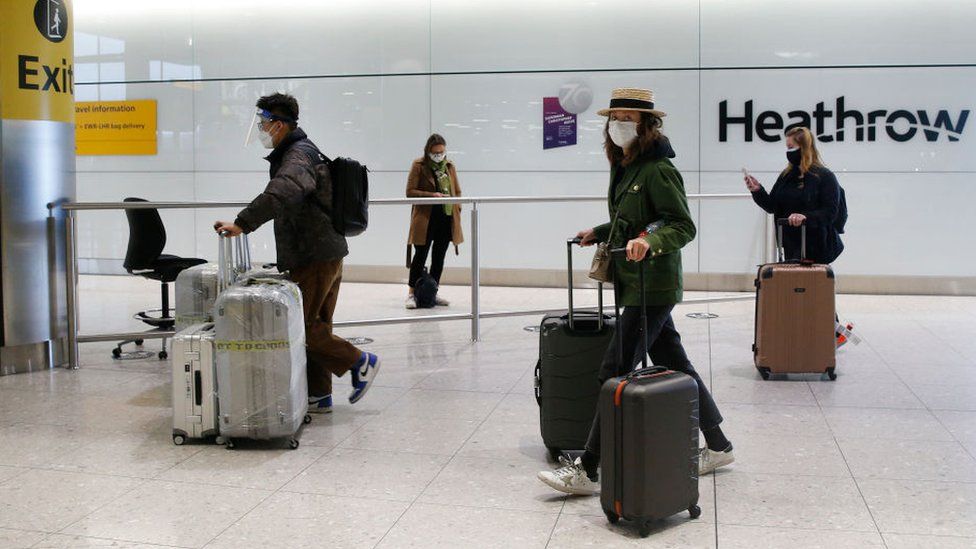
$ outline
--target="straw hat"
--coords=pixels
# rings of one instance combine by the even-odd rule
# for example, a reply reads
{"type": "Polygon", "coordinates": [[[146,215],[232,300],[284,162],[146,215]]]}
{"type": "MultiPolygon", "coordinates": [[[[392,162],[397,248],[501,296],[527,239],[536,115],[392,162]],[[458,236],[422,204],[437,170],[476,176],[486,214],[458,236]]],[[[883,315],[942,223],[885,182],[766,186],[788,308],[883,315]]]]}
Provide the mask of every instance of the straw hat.
{"type": "Polygon", "coordinates": [[[615,88],[612,93],[609,108],[599,110],[597,114],[603,116],[608,116],[610,112],[622,110],[631,110],[650,113],[658,117],[662,117],[667,116],[665,112],[654,109],[653,94],[651,90],[636,88],[615,88]]]}

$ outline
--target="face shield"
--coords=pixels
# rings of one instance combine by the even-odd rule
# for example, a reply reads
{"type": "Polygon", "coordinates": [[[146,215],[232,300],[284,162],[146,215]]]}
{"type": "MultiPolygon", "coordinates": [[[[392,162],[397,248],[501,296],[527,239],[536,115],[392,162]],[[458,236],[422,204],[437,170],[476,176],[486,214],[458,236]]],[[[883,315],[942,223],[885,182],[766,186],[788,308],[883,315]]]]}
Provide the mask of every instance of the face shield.
{"type": "Polygon", "coordinates": [[[262,127],[269,131],[272,122],[278,122],[289,123],[293,121],[289,118],[276,115],[266,110],[258,109],[253,116],[245,139],[244,146],[247,147],[253,142],[257,141],[262,130],[262,127]]]}

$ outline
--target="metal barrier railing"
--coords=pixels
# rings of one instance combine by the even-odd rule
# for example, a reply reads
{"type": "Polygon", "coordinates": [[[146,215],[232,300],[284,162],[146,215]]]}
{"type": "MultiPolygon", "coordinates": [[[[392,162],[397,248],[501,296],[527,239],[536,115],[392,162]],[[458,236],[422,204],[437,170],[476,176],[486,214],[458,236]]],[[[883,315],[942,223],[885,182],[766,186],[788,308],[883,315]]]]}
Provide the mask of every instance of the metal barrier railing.
{"type": "MultiPolygon", "coordinates": [[[[480,322],[482,318],[510,317],[543,314],[561,309],[546,309],[482,312],[480,300],[480,267],[479,204],[590,202],[604,202],[606,195],[523,197],[521,196],[372,199],[369,206],[440,204],[470,204],[471,278],[471,313],[448,314],[342,321],[333,322],[336,327],[383,325],[460,320],[471,320],[471,341],[480,340],[480,322]]],[[[79,368],[79,344],[88,342],[117,341],[129,339],[172,338],[173,330],[132,333],[79,334],[78,271],[76,213],[81,211],[143,209],[196,209],[241,208],[247,206],[248,202],[74,202],[59,206],[65,211],[68,344],[69,368],[79,368]]],[[[710,303],[753,299],[752,296],[737,295],[690,299],[683,303],[710,303]]],[[[749,193],[731,194],[688,194],[688,200],[750,198],[749,193]]],[[[764,258],[768,258],[768,226],[764,235],[764,258]]]]}

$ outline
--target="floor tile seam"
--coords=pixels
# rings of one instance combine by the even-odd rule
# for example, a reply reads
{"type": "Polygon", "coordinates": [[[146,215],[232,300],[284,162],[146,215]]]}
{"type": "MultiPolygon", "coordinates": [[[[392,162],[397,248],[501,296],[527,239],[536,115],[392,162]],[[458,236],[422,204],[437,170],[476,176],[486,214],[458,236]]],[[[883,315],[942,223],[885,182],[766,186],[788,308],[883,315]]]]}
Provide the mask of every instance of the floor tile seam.
{"type": "Polygon", "coordinates": [[[831,532],[850,533],[875,534],[880,537],[883,533],[878,529],[861,529],[839,528],[834,529],[826,528],[802,528],[790,526],[764,524],[738,521],[736,522],[730,522],[722,521],[717,524],[716,527],[728,526],[732,526],[756,528],[785,529],[786,530],[800,530],[810,532],[831,532]]]}
{"type": "MultiPolygon", "coordinates": [[[[865,509],[870,517],[875,529],[876,533],[881,534],[881,530],[876,516],[868,503],[858,480],[854,475],[854,472],[846,455],[833,429],[827,420],[826,416],[823,412],[823,407],[818,404],[829,429],[833,436],[834,445],[844,461],[846,467],[863,505],[865,509]]],[[[886,542],[882,539],[882,543],[887,547],[886,542]]]]}
{"type": "MultiPolygon", "coordinates": [[[[145,479],[135,479],[140,481],[131,488],[109,501],[97,506],[85,515],[70,523],[53,533],[69,535],[74,535],[65,531],[82,522],[89,517],[97,513],[103,509],[121,500],[147,484],[151,480],[145,479]]],[[[117,541],[134,541],[132,540],[120,540],[117,541]]]]}
{"type": "MultiPolygon", "coordinates": [[[[476,505],[456,503],[449,504],[427,501],[418,501],[411,504],[411,508],[416,505],[427,506],[433,506],[450,509],[483,510],[491,510],[511,512],[528,513],[547,516],[558,517],[561,511],[555,507],[551,510],[528,509],[524,508],[501,506],[476,505]]],[[[600,515],[587,515],[571,513],[564,514],[575,516],[602,516],[600,515]]]]}
{"type": "Polygon", "coordinates": [[[69,474],[88,475],[107,478],[108,479],[121,479],[143,481],[158,480],[153,477],[114,474],[99,472],[78,470],[59,468],[51,466],[25,465],[12,465],[0,463],[3,466],[14,468],[24,469],[24,471],[15,476],[0,482],[0,485],[21,476],[29,471],[51,472],[69,474]]]}
{"type": "Polygon", "coordinates": [[[884,538],[885,535],[901,535],[918,536],[934,538],[943,538],[957,540],[973,540],[976,546],[976,536],[947,535],[945,534],[909,534],[897,532],[882,532],[881,535],[884,538]]]}
{"type": "Polygon", "coordinates": [[[67,534],[59,532],[51,532],[44,538],[30,547],[38,547],[38,544],[44,543],[45,540],[52,535],[60,535],[86,539],[109,541],[133,543],[139,543],[147,545],[151,547],[157,547],[169,549],[196,549],[190,546],[183,546],[153,543],[148,543],[118,538],[99,536],[95,536],[79,534],[67,534]]]}
{"type": "Polygon", "coordinates": [[[557,527],[563,516],[564,516],[563,511],[569,498],[562,498],[562,505],[560,506],[558,514],[556,515],[549,533],[544,547],[548,549],[550,546],[557,527]]]}
{"type": "MultiPolygon", "coordinates": [[[[708,344],[707,361],[708,359],[708,381],[709,391],[711,392],[715,386],[715,371],[713,362],[712,327],[712,319],[710,315],[712,311],[712,303],[706,303],[706,312],[709,313],[706,323],[706,336],[708,344]]],[[[719,545],[718,514],[719,514],[717,476],[712,474],[709,479],[712,484],[713,492],[712,491],[713,517],[715,522],[714,531],[715,547],[718,549],[719,545]]]]}
{"type": "Polygon", "coordinates": [[[484,420],[483,420],[474,428],[469,436],[458,446],[450,457],[441,465],[439,469],[408,504],[404,510],[391,525],[384,534],[373,547],[379,546],[396,527],[404,515],[417,504],[421,497],[440,476],[444,471],[454,460],[460,451],[483,425],[487,419],[498,407],[504,399],[502,396],[495,404],[484,420]]]}
{"type": "Polygon", "coordinates": [[[199,546],[200,548],[208,546],[229,530],[240,523],[245,518],[264,503],[274,496],[278,491],[268,493],[246,511],[240,515],[227,526],[206,542],[199,546]]]}
{"type": "Polygon", "coordinates": [[[931,329],[927,324],[920,321],[916,321],[922,328],[929,333],[936,339],[940,341],[960,358],[965,361],[969,358],[950,342],[931,329]]]}
{"type": "Polygon", "coordinates": [[[948,435],[956,442],[961,444],[971,457],[976,458],[976,452],[971,450],[961,441],[956,436],[944,423],[936,412],[939,411],[954,411],[952,410],[931,410],[928,405],[905,380],[902,375],[893,369],[887,359],[875,350],[869,341],[865,341],[881,359],[885,365],[907,388],[911,393],[925,408],[929,413],[939,424],[948,435]]]}

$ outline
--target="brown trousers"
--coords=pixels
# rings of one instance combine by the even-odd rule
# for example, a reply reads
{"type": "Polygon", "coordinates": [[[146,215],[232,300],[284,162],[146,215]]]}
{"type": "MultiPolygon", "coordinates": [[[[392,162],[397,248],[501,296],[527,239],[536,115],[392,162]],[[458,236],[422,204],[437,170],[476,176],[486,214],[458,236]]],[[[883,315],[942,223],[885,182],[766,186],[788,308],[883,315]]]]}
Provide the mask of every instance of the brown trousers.
{"type": "Polygon", "coordinates": [[[340,377],[354,367],[361,357],[361,351],[344,339],[333,334],[333,314],[337,304],[342,277],[343,259],[314,263],[290,271],[290,277],[300,288],[303,298],[307,349],[307,367],[308,387],[310,396],[318,397],[332,394],[332,374],[340,377]]]}

